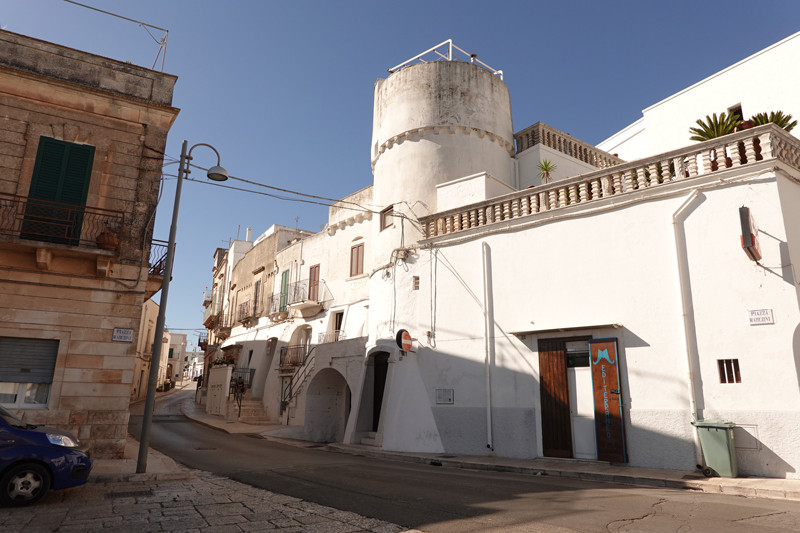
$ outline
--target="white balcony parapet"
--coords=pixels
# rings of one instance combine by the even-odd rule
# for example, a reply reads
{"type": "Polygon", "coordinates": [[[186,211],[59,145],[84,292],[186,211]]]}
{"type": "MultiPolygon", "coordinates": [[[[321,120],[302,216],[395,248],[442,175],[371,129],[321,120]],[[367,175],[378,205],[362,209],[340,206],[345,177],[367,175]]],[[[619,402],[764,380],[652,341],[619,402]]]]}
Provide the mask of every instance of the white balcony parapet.
{"type": "Polygon", "coordinates": [[[551,183],[538,186],[477,203],[422,217],[420,219],[426,239],[447,235],[541,213],[590,203],[604,198],[617,197],[675,182],[708,176],[718,172],[754,165],[758,162],[774,159],[800,169],[800,141],[774,124],[768,124],[676,150],[551,183]]]}
{"type": "Polygon", "coordinates": [[[625,161],[617,157],[543,123],[539,122],[515,134],[514,139],[516,143],[516,153],[522,152],[536,145],[541,144],[598,168],[607,168],[624,163],[625,161]]]}

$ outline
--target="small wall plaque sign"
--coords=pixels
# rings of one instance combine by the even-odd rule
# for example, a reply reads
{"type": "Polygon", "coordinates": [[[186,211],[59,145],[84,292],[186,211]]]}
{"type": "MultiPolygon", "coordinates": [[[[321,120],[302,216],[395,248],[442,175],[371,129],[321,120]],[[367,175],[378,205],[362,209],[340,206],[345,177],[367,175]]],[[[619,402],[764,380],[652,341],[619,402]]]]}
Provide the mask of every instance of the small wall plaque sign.
{"type": "Polygon", "coordinates": [[[748,310],[749,322],[750,325],[757,325],[774,324],[774,319],[772,309],[762,309],[758,310],[748,310]]]}
{"type": "Polygon", "coordinates": [[[126,342],[130,343],[133,339],[133,329],[118,328],[114,328],[112,338],[112,342],[126,342]]]}
{"type": "Polygon", "coordinates": [[[436,404],[454,404],[454,389],[436,389],[436,404]]]}

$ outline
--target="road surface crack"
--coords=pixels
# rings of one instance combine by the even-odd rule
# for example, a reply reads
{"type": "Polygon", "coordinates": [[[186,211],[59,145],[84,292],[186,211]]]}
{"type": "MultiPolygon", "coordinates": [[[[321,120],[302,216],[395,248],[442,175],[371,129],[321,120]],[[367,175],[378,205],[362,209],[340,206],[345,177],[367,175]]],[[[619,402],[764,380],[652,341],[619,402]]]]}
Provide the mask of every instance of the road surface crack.
{"type": "Polygon", "coordinates": [[[656,507],[666,502],[668,500],[663,498],[651,505],[651,511],[645,514],[644,516],[625,519],[614,520],[606,525],[608,532],[619,531],[624,527],[638,521],[641,521],[656,515],[657,511],[656,507]],[[612,529],[612,524],[617,523],[623,523],[614,529],[612,529]]]}
{"type": "Polygon", "coordinates": [[[766,513],[768,514],[749,516],[751,517],[746,517],[734,520],[731,522],[738,522],[750,520],[760,518],[779,515],[786,514],[790,513],[787,511],[781,511],[783,512],[766,513]]]}

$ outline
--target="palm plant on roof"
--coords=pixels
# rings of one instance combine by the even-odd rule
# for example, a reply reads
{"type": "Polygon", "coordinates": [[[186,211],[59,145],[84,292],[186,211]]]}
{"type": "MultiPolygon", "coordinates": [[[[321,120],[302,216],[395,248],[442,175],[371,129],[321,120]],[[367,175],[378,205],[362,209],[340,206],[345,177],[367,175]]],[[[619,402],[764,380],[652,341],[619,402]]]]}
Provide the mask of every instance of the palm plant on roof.
{"type": "Polygon", "coordinates": [[[789,132],[798,124],[797,120],[792,121],[793,116],[787,113],[785,114],[781,111],[777,111],[768,113],[759,113],[751,117],[751,119],[756,127],[757,126],[773,123],[784,129],[785,131],[789,132]]]}
{"type": "Polygon", "coordinates": [[[549,160],[545,159],[538,163],[537,168],[538,166],[539,171],[537,176],[541,179],[542,183],[549,183],[552,179],[552,174],[557,168],[555,164],[549,160]]]}
{"type": "Polygon", "coordinates": [[[710,118],[707,114],[704,122],[701,118],[696,121],[697,127],[688,128],[691,135],[690,140],[697,141],[705,141],[720,137],[735,132],[736,128],[741,122],[741,118],[735,114],[727,114],[723,112],[719,114],[719,118],[715,112],[710,118]]]}

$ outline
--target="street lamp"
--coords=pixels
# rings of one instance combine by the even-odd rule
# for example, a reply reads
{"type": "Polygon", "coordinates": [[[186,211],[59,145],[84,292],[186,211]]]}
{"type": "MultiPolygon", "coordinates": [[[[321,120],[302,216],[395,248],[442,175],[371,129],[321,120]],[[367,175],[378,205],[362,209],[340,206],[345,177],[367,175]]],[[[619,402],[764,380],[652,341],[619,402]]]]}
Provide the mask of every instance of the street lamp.
{"type": "Polygon", "coordinates": [[[212,149],[217,155],[217,165],[210,168],[207,172],[207,177],[214,181],[224,181],[228,179],[227,171],[220,166],[221,161],[219,153],[213,146],[203,143],[199,143],[188,149],[188,142],[184,139],[179,164],[179,168],[173,213],[165,262],[164,278],[162,283],[160,307],[156,325],[154,346],[151,361],[146,399],[143,416],[137,464],[137,473],[146,473],[147,460],[155,397],[162,346],[161,340],[164,330],[168,295],[172,272],[177,223],[183,179],[190,173],[189,162],[193,159],[191,153],[197,146],[205,146],[212,149]]]}

